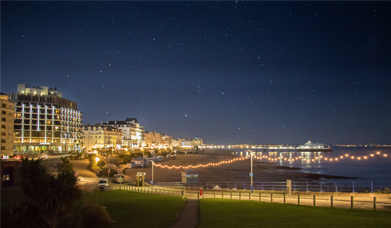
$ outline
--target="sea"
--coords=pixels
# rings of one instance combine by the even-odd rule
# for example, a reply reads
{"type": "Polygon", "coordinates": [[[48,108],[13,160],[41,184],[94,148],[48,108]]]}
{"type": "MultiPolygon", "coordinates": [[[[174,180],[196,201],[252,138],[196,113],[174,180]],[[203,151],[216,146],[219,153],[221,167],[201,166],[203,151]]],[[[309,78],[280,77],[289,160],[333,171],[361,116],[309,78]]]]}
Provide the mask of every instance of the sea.
{"type": "MultiPolygon", "coordinates": [[[[391,148],[369,147],[332,147],[334,152],[275,152],[267,150],[267,152],[256,152],[255,156],[267,156],[273,159],[282,155],[285,158],[295,158],[301,156],[301,158],[291,162],[283,159],[277,159],[277,161],[270,161],[266,159],[262,159],[263,162],[267,162],[281,166],[301,168],[301,172],[332,175],[357,178],[357,180],[364,181],[391,181],[391,148]],[[328,158],[327,161],[325,159],[315,159],[321,155],[325,158],[328,158]],[[329,161],[331,157],[333,161],[329,161]],[[338,161],[334,159],[338,157],[338,161]],[[361,159],[357,160],[359,156],[361,159]]],[[[241,151],[243,157],[250,149],[238,149],[233,152],[240,156],[241,151]]],[[[252,149],[253,153],[257,150],[252,149]]]]}

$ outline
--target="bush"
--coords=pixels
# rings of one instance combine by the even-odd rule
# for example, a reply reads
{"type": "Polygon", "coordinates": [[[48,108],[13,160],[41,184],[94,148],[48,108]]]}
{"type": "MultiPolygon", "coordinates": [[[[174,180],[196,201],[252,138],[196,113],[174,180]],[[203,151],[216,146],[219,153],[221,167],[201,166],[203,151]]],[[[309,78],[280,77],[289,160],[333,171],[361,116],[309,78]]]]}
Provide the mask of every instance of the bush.
{"type": "Polygon", "coordinates": [[[123,156],[122,156],[121,160],[121,164],[123,164],[130,163],[132,158],[131,157],[130,155],[125,155],[123,156]]]}
{"type": "Polygon", "coordinates": [[[101,168],[105,166],[106,164],[106,162],[102,160],[101,160],[97,162],[97,166],[101,168]]]}
{"type": "Polygon", "coordinates": [[[79,228],[88,227],[99,227],[106,226],[112,223],[112,220],[106,209],[101,205],[95,204],[91,204],[85,206],[77,219],[76,226],[74,226],[79,228]]]}
{"type": "Polygon", "coordinates": [[[133,158],[139,157],[143,157],[143,154],[141,153],[132,153],[131,156],[133,158]]]}
{"type": "Polygon", "coordinates": [[[118,167],[116,165],[112,164],[109,163],[109,164],[102,169],[102,176],[108,176],[108,171],[110,168],[110,176],[114,176],[113,175],[118,173],[118,167]]]}
{"type": "Polygon", "coordinates": [[[109,164],[113,164],[117,166],[119,165],[119,159],[115,158],[111,158],[113,159],[109,159],[108,162],[109,164]]]}

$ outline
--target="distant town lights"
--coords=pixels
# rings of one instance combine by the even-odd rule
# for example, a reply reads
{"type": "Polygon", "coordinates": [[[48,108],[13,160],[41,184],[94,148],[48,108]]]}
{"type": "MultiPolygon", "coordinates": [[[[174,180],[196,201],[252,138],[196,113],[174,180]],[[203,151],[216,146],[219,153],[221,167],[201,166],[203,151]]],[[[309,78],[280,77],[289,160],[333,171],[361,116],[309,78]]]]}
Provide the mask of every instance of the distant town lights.
{"type": "MultiPolygon", "coordinates": [[[[203,164],[184,166],[174,166],[176,165],[170,166],[164,165],[164,166],[160,164],[154,164],[155,167],[158,167],[171,169],[175,168],[176,169],[181,169],[181,168],[185,169],[194,168],[205,167],[214,166],[218,166],[222,164],[226,164],[247,159],[252,155],[247,155],[249,156],[239,158],[235,158],[231,160],[218,162],[219,163],[213,163],[203,164]]],[[[263,155],[265,156],[254,156],[255,159],[262,159],[266,158],[270,161],[277,161],[278,159],[291,162],[296,161],[302,158],[303,161],[313,162],[317,162],[317,159],[322,159],[326,161],[332,162],[335,161],[339,161],[339,157],[333,158],[329,158],[325,157],[323,159],[323,154],[315,159],[309,159],[303,158],[300,156],[293,158],[283,158],[283,156],[277,157],[278,158],[273,158],[263,155]]],[[[369,157],[367,156],[360,156],[356,157],[354,156],[349,157],[353,160],[361,160],[361,158],[366,159],[369,157]]],[[[388,154],[383,153],[383,157],[388,157],[388,154]]],[[[350,154],[344,154],[347,158],[350,154]]],[[[374,154],[370,154],[371,157],[374,157],[374,154]]],[[[340,156],[340,160],[341,159],[345,158],[342,156],[340,156]]],[[[382,154],[380,153],[376,153],[380,155],[382,154]]]]}

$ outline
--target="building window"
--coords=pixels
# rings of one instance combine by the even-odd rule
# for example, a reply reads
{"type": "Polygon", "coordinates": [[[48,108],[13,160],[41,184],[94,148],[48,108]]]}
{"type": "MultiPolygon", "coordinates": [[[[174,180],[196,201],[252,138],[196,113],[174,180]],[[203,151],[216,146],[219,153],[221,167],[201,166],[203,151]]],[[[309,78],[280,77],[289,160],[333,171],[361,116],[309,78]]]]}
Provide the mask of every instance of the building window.
{"type": "Polygon", "coordinates": [[[9,174],[4,174],[2,177],[2,181],[6,181],[10,180],[9,174]]]}

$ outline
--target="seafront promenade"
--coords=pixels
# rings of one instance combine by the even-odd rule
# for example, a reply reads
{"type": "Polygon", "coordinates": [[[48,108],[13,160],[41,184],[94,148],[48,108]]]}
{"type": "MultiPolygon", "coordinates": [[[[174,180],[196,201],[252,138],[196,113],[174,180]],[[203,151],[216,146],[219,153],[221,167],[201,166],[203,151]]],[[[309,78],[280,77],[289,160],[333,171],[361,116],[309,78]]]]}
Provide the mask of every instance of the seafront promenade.
{"type": "Polygon", "coordinates": [[[184,189],[161,187],[151,186],[141,187],[137,187],[130,185],[111,184],[110,190],[116,190],[118,189],[148,194],[173,195],[190,199],[195,199],[200,200],[210,198],[233,200],[247,200],[263,202],[300,205],[306,206],[329,207],[351,209],[382,210],[391,210],[391,194],[354,193],[337,193],[324,192],[320,193],[310,192],[298,192],[290,195],[283,192],[261,191],[252,192],[239,190],[235,191],[216,190],[202,191],[201,194],[199,189],[184,189]]]}

